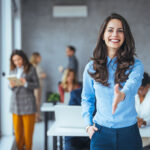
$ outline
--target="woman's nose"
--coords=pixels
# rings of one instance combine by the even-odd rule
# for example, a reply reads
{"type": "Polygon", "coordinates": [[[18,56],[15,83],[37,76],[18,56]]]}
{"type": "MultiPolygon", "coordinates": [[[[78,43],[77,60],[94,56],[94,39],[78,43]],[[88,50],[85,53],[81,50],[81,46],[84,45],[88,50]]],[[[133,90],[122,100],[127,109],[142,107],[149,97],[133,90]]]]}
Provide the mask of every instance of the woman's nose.
{"type": "Polygon", "coordinates": [[[118,36],[116,35],[118,34],[116,30],[114,30],[112,35],[114,36],[118,36]]]}

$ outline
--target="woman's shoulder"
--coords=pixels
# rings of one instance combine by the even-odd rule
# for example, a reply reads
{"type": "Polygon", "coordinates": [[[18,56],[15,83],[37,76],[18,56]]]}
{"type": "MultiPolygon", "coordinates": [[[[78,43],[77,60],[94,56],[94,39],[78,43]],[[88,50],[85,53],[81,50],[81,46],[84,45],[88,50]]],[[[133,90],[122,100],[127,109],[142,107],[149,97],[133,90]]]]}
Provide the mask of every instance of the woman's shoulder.
{"type": "Polygon", "coordinates": [[[95,71],[93,67],[94,61],[93,62],[92,60],[88,62],[85,67],[85,70],[89,72],[94,73],[95,71]]]}
{"type": "Polygon", "coordinates": [[[136,57],[134,59],[134,65],[139,65],[143,66],[143,64],[141,60],[136,57]]]}

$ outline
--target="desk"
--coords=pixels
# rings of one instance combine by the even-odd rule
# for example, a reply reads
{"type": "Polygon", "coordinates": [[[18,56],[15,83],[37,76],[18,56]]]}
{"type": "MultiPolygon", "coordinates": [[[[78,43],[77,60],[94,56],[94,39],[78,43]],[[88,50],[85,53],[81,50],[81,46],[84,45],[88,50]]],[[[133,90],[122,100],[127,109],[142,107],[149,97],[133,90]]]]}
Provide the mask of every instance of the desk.
{"type": "MultiPolygon", "coordinates": [[[[56,122],[54,122],[47,132],[47,136],[80,136],[84,137],[83,136],[87,137],[88,135],[86,132],[84,127],[82,128],[65,128],[67,127],[63,128],[58,126],[56,122]]],[[[140,128],[140,133],[142,138],[150,138],[150,127],[146,127],[144,128],[140,128]]]]}
{"type": "Polygon", "coordinates": [[[55,111],[55,108],[53,104],[51,103],[43,103],[41,107],[41,112],[44,112],[44,150],[48,150],[47,145],[47,137],[48,139],[46,132],[47,134],[48,126],[48,113],[50,113],[51,111],[51,113],[55,111]]]}
{"type": "MultiPolygon", "coordinates": [[[[87,137],[88,135],[86,132],[86,131],[84,127],[82,128],[68,128],[64,127],[64,128],[58,126],[56,122],[55,121],[49,129],[47,133],[47,136],[80,136],[84,137],[83,136],[87,137]]],[[[140,131],[141,137],[145,137],[150,138],[150,127],[146,127],[144,128],[140,128],[140,131]]]]}
{"type": "Polygon", "coordinates": [[[86,132],[85,128],[84,127],[82,128],[68,128],[64,127],[64,128],[58,126],[56,122],[54,122],[47,132],[47,136],[82,136],[83,138],[83,136],[87,137],[88,135],[86,132]]]}

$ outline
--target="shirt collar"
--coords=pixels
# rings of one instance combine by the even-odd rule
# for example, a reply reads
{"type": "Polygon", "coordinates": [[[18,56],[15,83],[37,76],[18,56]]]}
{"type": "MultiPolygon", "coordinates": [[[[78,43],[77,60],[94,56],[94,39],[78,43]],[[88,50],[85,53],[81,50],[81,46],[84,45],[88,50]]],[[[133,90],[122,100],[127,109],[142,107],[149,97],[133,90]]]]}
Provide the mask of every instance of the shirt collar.
{"type": "Polygon", "coordinates": [[[17,67],[17,70],[23,70],[24,69],[23,65],[22,67],[17,67]]]}
{"type": "Polygon", "coordinates": [[[107,57],[107,64],[114,63],[115,63],[116,59],[117,59],[117,57],[111,58],[108,56],[107,57]]]}

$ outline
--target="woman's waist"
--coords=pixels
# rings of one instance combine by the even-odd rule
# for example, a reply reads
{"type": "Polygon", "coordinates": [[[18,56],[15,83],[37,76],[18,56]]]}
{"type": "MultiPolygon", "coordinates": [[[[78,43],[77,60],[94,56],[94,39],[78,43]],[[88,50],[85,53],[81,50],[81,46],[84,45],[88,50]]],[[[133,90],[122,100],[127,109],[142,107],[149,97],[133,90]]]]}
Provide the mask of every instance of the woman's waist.
{"type": "Polygon", "coordinates": [[[97,130],[101,130],[103,127],[103,130],[106,130],[108,132],[113,132],[111,133],[116,132],[124,132],[130,129],[131,130],[135,128],[138,128],[137,123],[134,123],[130,125],[123,127],[116,127],[118,128],[109,127],[102,125],[101,125],[97,123],[95,123],[95,126],[99,129],[97,130]]]}
{"type": "Polygon", "coordinates": [[[125,114],[121,113],[123,114],[114,115],[110,114],[112,115],[108,115],[100,114],[96,113],[93,119],[94,123],[97,123],[103,126],[105,126],[111,128],[120,128],[130,126],[136,123],[137,121],[137,116],[136,112],[134,113],[129,113],[125,114]]]}

